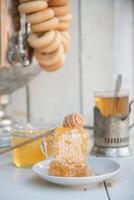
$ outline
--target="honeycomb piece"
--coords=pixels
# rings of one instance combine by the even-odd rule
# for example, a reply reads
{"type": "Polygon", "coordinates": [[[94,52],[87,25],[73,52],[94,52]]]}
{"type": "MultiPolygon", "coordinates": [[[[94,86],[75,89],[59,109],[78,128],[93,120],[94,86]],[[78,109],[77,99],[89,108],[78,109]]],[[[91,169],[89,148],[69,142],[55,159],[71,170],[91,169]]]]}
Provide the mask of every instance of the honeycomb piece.
{"type": "Polygon", "coordinates": [[[79,176],[79,177],[83,176],[87,176],[89,173],[87,163],[88,143],[88,136],[85,132],[83,128],[76,129],[61,127],[55,130],[54,138],[54,147],[53,151],[54,151],[53,155],[55,159],[50,163],[49,169],[49,173],[50,175],[59,176],[68,176],[72,177],[79,176]]]}
{"type": "Polygon", "coordinates": [[[51,162],[49,166],[49,175],[65,177],[81,177],[88,176],[89,174],[89,170],[87,164],[83,163],[73,162],[65,160],[55,160],[51,161],[51,162]]]}
{"type": "Polygon", "coordinates": [[[83,128],[76,129],[61,127],[56,129],[54,137],[54,156],[59,158],[60,159],[68,159],[74,161],[72,162],[81,161],[85,161],[87,157],[88,147],[88,136],[84,130],[83,128]]]}

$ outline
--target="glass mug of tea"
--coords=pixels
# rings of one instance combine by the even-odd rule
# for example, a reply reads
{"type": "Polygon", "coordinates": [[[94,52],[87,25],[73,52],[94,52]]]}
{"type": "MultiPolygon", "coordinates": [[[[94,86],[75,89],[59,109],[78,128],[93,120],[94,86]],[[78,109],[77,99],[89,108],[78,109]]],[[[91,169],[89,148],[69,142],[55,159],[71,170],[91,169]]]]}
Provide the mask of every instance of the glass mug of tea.
{"type": "Polygon", "coordinates": [[[126,156],[130,154],[129,141],[129,128],[130,130],[129,121],[129,115],[131,111],[131,105],[133,104],[134,100],[132,100],[129,104],[129,92],[126,90],[115,93],[115,91],[98,91],[94,92],[95,105],[94,110],[94,132],[95,138],[94,145],[92,151],[93,153],[97,154],[101,154],[109,156],[126,156]]]}

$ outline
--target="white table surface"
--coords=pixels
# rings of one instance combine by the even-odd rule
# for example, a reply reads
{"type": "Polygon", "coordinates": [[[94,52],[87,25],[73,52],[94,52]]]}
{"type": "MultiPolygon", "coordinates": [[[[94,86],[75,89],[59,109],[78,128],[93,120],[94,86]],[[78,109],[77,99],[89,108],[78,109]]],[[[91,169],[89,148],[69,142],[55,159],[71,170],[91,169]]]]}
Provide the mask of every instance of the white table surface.
{"type": "MultiPolygon", "coordinates": [[[[129,157],[125,158],[119,158],[113,159],[121,164],[121,171],[113,178],[105,183],[99,183],[101,184],[85,187],[65,187],[56,185],[46,182],[40,178],[36,175],[34,173],[31,169],[23,168],[19,168],[15,167],[12,163],[12,159],[11,154],[7,154],[0,157],[0,200],[57,200],[61,200],[59,199],[68,200],[110,200],[134,200],[134,156],[129,157]]],[[[131,136],[131,145],[133,148],[134,140],[134,136],[131,136]]]]}

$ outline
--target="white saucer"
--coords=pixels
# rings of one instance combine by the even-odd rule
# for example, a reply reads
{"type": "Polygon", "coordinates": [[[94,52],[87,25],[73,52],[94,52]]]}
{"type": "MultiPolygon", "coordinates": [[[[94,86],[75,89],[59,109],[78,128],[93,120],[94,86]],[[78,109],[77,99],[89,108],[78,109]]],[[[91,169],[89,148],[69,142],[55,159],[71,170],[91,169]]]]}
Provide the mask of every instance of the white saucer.
{"type": "Polygon", "coordinates": [[[64,177],[52,176],[48,174],[48,167],[51,160],[48,160],[42,161],[36,164],[32,167],[33,171],[43,179],[50,182],[57,184],[64,185],[70,185],[77,186],[88,185],[98,183],[110,178],[116,174],[120,169],[120,165],[114,161],[113,161],[109,159],[102,158],[90,157],[89,160],[89,167],[91,175],[92,176],[84,177],[64,177]]]}

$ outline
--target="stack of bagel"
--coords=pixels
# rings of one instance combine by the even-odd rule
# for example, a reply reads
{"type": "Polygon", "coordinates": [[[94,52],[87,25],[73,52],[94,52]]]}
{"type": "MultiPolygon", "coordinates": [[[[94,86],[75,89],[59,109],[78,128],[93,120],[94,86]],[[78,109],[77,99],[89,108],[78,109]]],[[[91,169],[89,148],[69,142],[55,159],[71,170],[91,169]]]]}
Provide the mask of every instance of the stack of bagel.
{"type": "Polygon", "coordinates": [[[69,26],[72,16],[69,12],[69,0],[19,0],[20,2],[19,8],[19,12],[22,13],[26,14],[26,20],[31,26],[31,32],[28,38],[28,42],[31,47],[34,48],[34,54],[40,66],[45,70],[49,72],[54,71],[58,69],[64,65],[65,56],[67,51],[69,47],[69,43],[70,37],[68,30],[69,26]]]}

